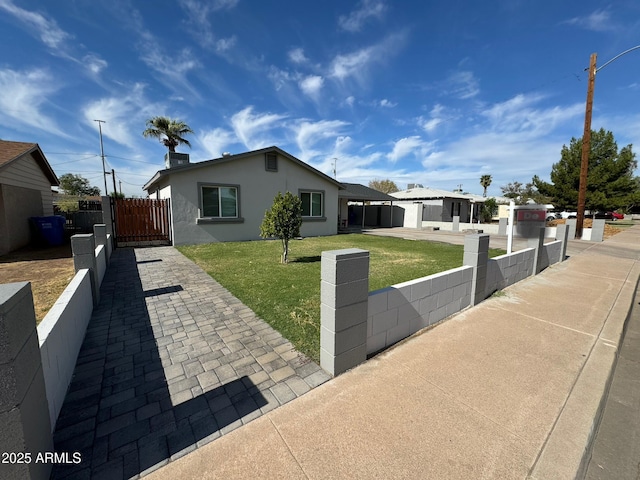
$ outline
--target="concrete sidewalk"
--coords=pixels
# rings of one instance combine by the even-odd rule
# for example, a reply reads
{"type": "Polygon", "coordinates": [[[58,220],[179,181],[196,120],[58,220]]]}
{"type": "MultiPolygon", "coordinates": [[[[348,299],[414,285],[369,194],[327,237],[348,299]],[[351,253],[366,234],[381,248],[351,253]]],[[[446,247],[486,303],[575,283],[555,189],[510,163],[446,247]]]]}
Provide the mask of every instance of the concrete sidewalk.
{"type": "Polygon", "coordinates": [[[436,327],[416,335],[358,367],[151,474],[151,479],[200,478],[431,478],[436,479],[501,478],[569,479],[586,466],[588,447],[600,413],[624,327],[640,275],[640,227],[634,227],[600,244],[593,244],[577,255],[505,290],[503,295],[494,297],[449,319],[436,327]]]}

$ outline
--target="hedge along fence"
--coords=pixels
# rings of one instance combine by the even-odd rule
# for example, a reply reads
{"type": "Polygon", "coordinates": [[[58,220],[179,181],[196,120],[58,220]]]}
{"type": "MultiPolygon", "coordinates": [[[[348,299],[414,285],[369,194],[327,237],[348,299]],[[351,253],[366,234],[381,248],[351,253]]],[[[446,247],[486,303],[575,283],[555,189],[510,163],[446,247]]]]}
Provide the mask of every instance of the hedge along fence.
{"type": "Polygon", "coordinates": [[[395,285],[378,291],[368,293],[369,251],[357,249],[336,250],[322,253],[321,306],[321,367],[333,375],[337,375],[365,361],[368,356],[384,349],[424,328],[435,324],[466,308],[477,304],[498,290],[536,274],[546,267],[565,259],[568,233],[566,226],[558,227],[559,240],[544,245],[544,228],[540,229],[539,236],[529,240],[530,248],[491,259],[488,258],[489,234],[472,234],[465,237],[463,266],[458,268],[395,285]]]}
{"type": "Polygon", "coordinates": [[[0,450],[31,455],[32,463],[16,463],[3,465],[3,472],[10,478],[39,479],[49,478],[52,464],[35,462],[38,453],[53,451],[52,433],[72,376],[76,362],[94,306],[99,301],[99,290],[112,249],[111,236],[106,233],[106,228],[104,224],[94,226],[94,234],[73,235],[72,248],[76,275],[37,328],[30,282],[23,282],[0,285],[0,383],[3,387],[0,392],[0,450]]]}

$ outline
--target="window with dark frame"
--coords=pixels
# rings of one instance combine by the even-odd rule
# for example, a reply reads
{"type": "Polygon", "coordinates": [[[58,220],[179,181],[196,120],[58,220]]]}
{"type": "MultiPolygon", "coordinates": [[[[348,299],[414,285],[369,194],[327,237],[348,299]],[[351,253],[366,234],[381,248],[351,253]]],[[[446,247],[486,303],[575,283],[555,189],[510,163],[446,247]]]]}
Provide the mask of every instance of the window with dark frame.
{"type": "Polygon", "coordinates": [[[323,192],[301,192],[300,196],[302,203],[302,217],[323,217],[323,192]]]}
{"type": "Polygon", "coordinates": [[[237,188],[226,186],[201,186],[201,190],[202,208],[201,213],[203,217],[220,218],[238,218],[238,201],[237,188]]]}

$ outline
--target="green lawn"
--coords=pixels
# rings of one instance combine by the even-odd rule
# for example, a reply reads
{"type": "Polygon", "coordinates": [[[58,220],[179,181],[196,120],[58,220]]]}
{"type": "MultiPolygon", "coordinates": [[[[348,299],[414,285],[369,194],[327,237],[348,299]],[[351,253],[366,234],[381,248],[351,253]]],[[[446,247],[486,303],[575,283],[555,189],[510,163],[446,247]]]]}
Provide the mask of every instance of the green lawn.
{"type": "MultiPolygon", "coordinates": [[[[352,234],[327,237],[317,237],[291,241],[290,246],[290,263],[285,265],[279,263],[281,252],[281,241],[232,242],[178,247],[181,252],[192,260],[295,345],[297,349],[319,362],[320,324],[320,260],[322,251],[350,248],[360,248],[370,251],[370,292],[398,283],[462,266],[463,247],[442,243],[406,240],[397,238],[352,234]]],[[[504,254],[503,250],[490,250],[490,256],[504,254]]]]}

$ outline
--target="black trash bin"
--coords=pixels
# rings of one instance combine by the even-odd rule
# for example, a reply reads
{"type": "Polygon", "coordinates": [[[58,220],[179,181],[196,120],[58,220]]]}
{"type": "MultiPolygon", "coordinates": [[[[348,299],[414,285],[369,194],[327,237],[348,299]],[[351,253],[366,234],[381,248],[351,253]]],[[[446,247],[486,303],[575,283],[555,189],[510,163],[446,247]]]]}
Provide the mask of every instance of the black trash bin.
{"type": "Polygon", "coordinates": [[[35,237],[36,243],[49,246],[56,246],[63,245],[65,240],[65,230],[66,218],[62,216],[48,216],[44,217],[31,217],[30,220],[35,237]]]}

